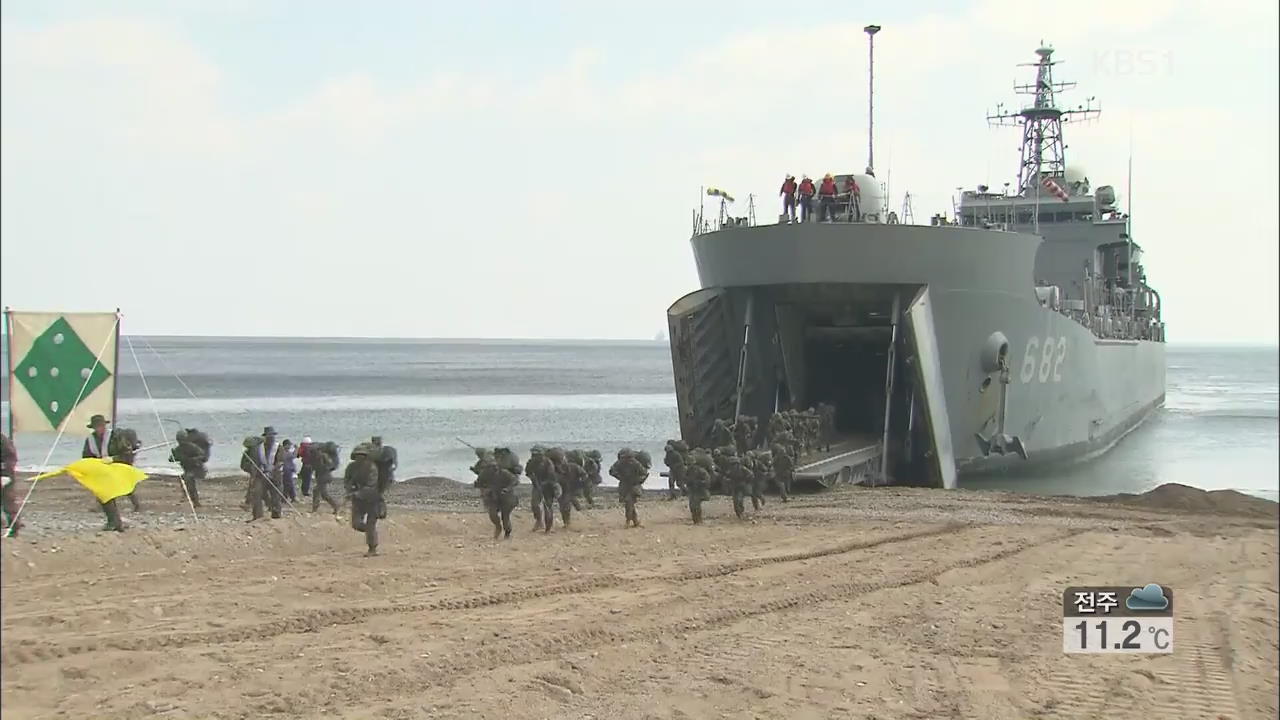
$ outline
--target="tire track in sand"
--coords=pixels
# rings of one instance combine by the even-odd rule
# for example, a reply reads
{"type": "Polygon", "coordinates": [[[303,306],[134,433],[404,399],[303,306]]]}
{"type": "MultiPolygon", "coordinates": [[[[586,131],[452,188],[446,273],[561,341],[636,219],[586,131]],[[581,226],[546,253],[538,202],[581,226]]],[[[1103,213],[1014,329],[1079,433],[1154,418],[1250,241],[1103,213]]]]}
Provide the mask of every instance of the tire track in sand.
{"type": "MultiPolygon", "coordinates": [[[[764,566],[822,558],[953,533],[985,528],[986,526],[951,523],[942,526],[882,537],[854,541],[812,550],[737,560],[666,574],[628,577],[606,574],[558,585],[536,586],[417,603],[361,608],[341,608],[316,610],[304,615],[251,626],[210,631],[179,633],[141,637],[108,637],[54,645],[37,640],[24,640],[0,654],[0,661],[7,665],[51,660],[103,650],[148,651],[202,644],[221,644],[261,639],[289,633],[315,632],[328,627],[358,623],[377,616],[450,610],[470,610],[552,596],[574,594],[658,582],[677,583],[725,576],[764,566]]],[[[136,634],[137,628],[120,631],[136,634]]]]}
{"type": "MultiPolygon", "coordinates": [[[[621,630],[591,628],[536,636],[520,635],[476,649],[470,649],[437,657],[408,671],[385,672],[381,676],[387,687],[408,687],[426,684],[447,686],[467,682],[469,675],[511,665],[526,665],[554,659],[567,652],[579,652],[601,646],[619,646],[629,643],[650,643],[657,639],[720,629],[743,620],[827,602],[843,600],[880,591],[927,583],[950,571],[978,567],[1003,561],[1034,548],[1058,542],[1089,531],[1085,529],[1072,529],[1039,539],[1022,541],[992,553],[966,556],[927,568],[877,580],[835,583],[816,589],[743,607],[724,608],[705,611],[668,624],[621,630]]],[[[346,686],[341,682],[330,685],[329,690],[343,696],[350,694],[350,700],[367,699],[367,687],[359,685],[346,686]]]]}

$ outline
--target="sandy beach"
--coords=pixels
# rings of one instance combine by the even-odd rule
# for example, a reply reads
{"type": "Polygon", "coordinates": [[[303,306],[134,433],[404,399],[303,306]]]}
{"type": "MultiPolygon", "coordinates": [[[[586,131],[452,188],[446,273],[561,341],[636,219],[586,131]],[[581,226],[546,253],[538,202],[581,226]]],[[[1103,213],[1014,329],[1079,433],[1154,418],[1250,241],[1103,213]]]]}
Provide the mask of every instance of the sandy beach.
{"type": "Polygon", "coordinates": [[[575,515],[573,529],[533,535],[526,503],[512,541],[494,541],[473,490],[439,478],[396,485],[379,558],[365,558],[362,537],[330,514],[288,513],[281,520],[244,524],[242,478],[206,482],[201,523],[193,523],[176,483],[156,477],[143,483],[144,514],[121,507],[132,527],[124,534],[93,532],[102,523],[89,494],[69,480],[48,481],[35,490],[22,537],[3,540],[3,709],[5,718],[176,717],[495,718],[815,718],[1081,718],[1119,715],[1167,718],[1271,718],[1277,715],[1277,505],[1240,496],[1168,486],[1145,496],[1082,500],[981,492],[853,488],[770,503],[744,523],[735,520],[727,497],[712,500],[704,527],[690,525],[686,505],[648,495],[639,508],[644,528],[627,530],[610,489],[600,508],[575,515]],[[1083,656],[1062,654],[1060,593],[1069,585],[1148,583],[1171,585],[1177,597],[1173,655],[1083,656]]]}

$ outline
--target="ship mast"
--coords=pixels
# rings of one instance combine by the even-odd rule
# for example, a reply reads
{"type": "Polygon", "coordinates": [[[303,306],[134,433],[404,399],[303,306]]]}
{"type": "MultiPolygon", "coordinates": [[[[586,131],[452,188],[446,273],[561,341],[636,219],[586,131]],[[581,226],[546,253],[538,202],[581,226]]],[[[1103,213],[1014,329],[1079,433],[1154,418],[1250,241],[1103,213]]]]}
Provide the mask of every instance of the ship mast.
{"type": "Polygon", "coordinates": [[[873,138],[874,102],[874,36],[881,28],[877,25],[870,25],[863,27],[869,38],[869,67],[868,104],[868,158],[866,170],[867,175],[874,177],[874,142],[873,138]]]}
{"type": "Polygon", "coordinates": [[[1038,193],[1040,183],[1046,178],[1063,178],[1066,166],[1062,128],[1063,122],[1082,121],[1095,118],[1101,111],[1094,106],[1095,97],[1087,98],[1087,104],[1064,110],[1056,105],[1056,93],[1076,87],[1074,82],[1054,82],[1051,68],[1060,63],[1051,59],[1054,49],[1043,45],[1035,51],[1039,61],[1019,66],[1036,68],[1035,84],[1015,85],[1015,93],[1033,96],[1031,105],[1016,112],[1005,110],[1003,104],[997,105],[996,112],[987,115],[988,122],[994,125],[1022,126],[1023,133],[1017,191],[1024,197],[1033,190],[1038,193]]]}

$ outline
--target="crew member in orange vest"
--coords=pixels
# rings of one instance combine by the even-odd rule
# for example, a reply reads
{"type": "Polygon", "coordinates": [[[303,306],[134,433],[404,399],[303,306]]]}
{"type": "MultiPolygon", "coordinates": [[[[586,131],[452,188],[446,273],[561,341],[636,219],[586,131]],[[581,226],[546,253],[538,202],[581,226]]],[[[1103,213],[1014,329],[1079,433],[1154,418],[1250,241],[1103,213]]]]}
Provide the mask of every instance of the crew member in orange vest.
{"type": "Polygon", "coordinates": [[[820,203],[820,221],[827,221],[829,216],[831,222],[835,220],[835,198],[837,190],[835,182],[832,175],[828,172],[824,177],[821,185],[819,189],[820,203]]]}
{"type": "Polygon", "coordinates": [[[845,193],[849,195],[850,220],[856,222],[861,221],[860,202],[860,188],[851,174],[846,181],[845,193]]]}
{"type": "Polygon", "coordinates": [[[796,222],[796,195],[798,187],[793,175],[787,174],[781,188],[780,193],[783,198],[783,216],[786,217],[788,222],[796,222]]]}
{"type": "Polygon", "coordinates": [[[812,213],[812,201],[816,191],[813,181],[806,175],[804,175],[799,186],[799,192],[801,216],[801,222],[808,222],[812,213]]]}

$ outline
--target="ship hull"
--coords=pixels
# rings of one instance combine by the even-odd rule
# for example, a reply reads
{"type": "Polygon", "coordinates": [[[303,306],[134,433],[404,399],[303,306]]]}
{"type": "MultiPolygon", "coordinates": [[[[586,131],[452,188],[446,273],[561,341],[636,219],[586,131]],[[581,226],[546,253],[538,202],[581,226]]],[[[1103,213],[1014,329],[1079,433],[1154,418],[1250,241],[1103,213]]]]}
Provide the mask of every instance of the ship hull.
{"type": "Polygon", "coordinates": [[[669,315],[683,437],[694,443],[705,440],[711,417],[731,417],[736,412],[765,416],[778,406],[779,385],[789,388],[792,407],[808,407],[818,400],[814,373],[829,373],[804,357],[819,351],[803,349],[823,333],[839,335],[854,332],[814,303],[847,297],[847,307],[881,308],[890,328],[882,344],[896,344],[884,366],[897,368],[880,379],[864,367],[852,382],[882,385],[879,402],[907,394],[873,430],[885,433],[886,456],[899,436],[917,434],[922,421],[932,432],[930,457],[936,471],[923,483],[895,472],[897,481],[952,486],[954,479],[1007,471],[1021,472],[1077,461],[1106,451],[1165,401],[1165,344],[1156,341],[1103,339],[1068,316],[1040,304],[1031,281],[1039,236],[966,228],[860,224],[804,224],[731,229],[694,237],[693,248],[703,289],[673,304],[669,315]],[[1024,453],[991,443],[994,436],[1015,439],[1024,453]],[[737,382],[716,378],[730,362],[737,382]],[[996,369],[995,355],[1002,351],[1008,375],[996,369]],[[719,305],[714,313],[697,308],[719,305]]]}

